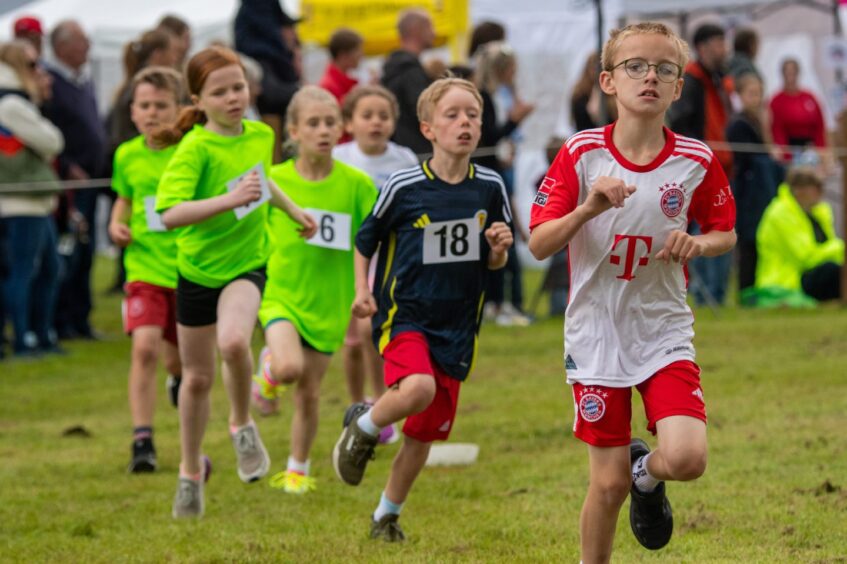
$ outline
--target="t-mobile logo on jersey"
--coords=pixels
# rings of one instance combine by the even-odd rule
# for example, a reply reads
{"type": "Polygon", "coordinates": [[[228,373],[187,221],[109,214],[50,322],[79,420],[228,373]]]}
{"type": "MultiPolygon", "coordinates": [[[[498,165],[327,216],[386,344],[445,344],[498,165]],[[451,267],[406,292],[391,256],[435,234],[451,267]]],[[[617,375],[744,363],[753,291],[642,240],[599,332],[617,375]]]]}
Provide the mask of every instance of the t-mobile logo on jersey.
{"type": "MultiPolygon", "coordinates": [[[[636,259],[636,253],[638,252],[637,262],[638,266],[647,266],[649,259],[649,255],[652,249],[652,237],[646,236],[616,234],[613,245],[612,251],[616,251],[620,245],[624,260],[624,270],[622,274],[617,276],[616,278],[630,281],[635,278],[634,271],[636,259]],[[639,242],[643,242],[643,246],[639,245],[639,242]],[[639,252],[642,248],[644,252],[639,252]]],[[[621,264],[621,255],[612,254],[610,257],[611,264],[616,265],[621,264]]]]}

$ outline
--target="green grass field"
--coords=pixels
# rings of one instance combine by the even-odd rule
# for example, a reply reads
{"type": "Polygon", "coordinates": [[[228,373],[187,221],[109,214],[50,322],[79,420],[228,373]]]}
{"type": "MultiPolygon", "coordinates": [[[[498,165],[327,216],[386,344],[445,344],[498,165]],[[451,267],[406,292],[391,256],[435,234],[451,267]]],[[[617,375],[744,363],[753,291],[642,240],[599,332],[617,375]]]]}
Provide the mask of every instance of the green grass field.
{"type": "MultiPolygon", "coordinates": [[[[213,411],[204,446],[215,467],[206,491],[206,517],[196,522],[175,522],[170,515],[179,454],[176,413],[166,401],[163,375],[155,431],[161,471],[155,475],[127,476],[130,425],[126,396],[130,341],[120,333],[119,299],[98,294],[95,325],[109,336],[105,342],[68,344],[70,355],[37,362],[0,363],[0,561],[19,562],[355,562],[578,562],[578,515],[587,482],[586,448],[571,436],[572,400],[562,372],[562,320],[551,319],[526,328],[484,327],[477,371],[464,386],[453,441],[480,444],[479,462],[466,468],[425,469],[404,509],[402,521],[409,540],[401,546],[376,543],[367,538],[370,515],[382,490],[396,445],[381,448],[360,487],[350,488],[336,479],[329,459],[347,401],[339,357],[335,359],[323,386],[322,423],[311,461],[319,490],[301,498],[268,488],[267,479],[247,486],[238,480],[226,427],[227,403],[220,381],[213,391],[213,411]],[[63,436],[63,430],[82,425],[91,436],[63,436]]],[[[847,310],[829,307],[814,311],[724,311],[718,319],[708,311],[697,311],[697,346],[710,419],[710,461],[706,475],[695,483],[669,485],[677,529],[669,546],[655,554],[642,549],[630,534],[626,505],[619,521],[615,562],[847,562],[847,310]]],[[[258,421],[276,473],[286,464],[291,409],[288,404],[281,415],[258,421]]],[[[645,435],[641,406],[634,408],[634,432],[645,435]]],[[[108,283],[112,266],[101,260],[98,279],[108,283]]]]}

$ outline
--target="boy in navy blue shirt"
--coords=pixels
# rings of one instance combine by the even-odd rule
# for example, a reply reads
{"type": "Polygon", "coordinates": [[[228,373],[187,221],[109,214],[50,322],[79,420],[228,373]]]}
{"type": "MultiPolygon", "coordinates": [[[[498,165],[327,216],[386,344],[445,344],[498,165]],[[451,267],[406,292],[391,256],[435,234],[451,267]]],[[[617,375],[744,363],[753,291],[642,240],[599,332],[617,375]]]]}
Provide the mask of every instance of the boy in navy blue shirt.
{"type": "Polygon", "coordinates": [[[396,456],[387,485],[372,519],[371,537],[396,542],[405,538],[397,522],[402,505],[426,460],[433,440],[447,440],[455,417],[460,384],[468,375],[474,363],[487,271],[504,267],[512,242],[511,213],[502,179],[492,170],[470,164],[470,156],[480,140],[482,101],[471,82],[449,77],[435,82],[420,95],[417,111],[423,135],[432,143],[434,156],[422,165],[398,171],[389,178],[370,216],[365,221],[356,237],[356,296],[352,312],[361,317],[373,315],[374,341],[385,361],[385,382],[388,390],[370,410],[365,404],[353,404],[345,415],[343,432],[333,452],[333,464],[339,477],[351,486],[360,483],[382,428],[406,418],[404,443],[396,456]],[[368,265],[378,247],[380,253],[373,294],[367,283],[368,265]]]}

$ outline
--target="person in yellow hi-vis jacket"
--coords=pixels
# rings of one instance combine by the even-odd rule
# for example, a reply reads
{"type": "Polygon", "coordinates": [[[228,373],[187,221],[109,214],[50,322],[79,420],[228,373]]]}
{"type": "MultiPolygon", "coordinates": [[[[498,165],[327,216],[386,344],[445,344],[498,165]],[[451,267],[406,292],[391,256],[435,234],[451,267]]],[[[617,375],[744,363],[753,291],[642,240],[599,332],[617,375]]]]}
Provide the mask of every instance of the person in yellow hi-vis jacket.
{"type": "Polygon", "coordinates": [[[822,301],[840,298],[840,283],[845,253],[844,241],[835,236],[832,207],[823,200],[823,180],[809,167],[797,167],[789,172],[786,182],[779,187],[777,196],[765,210],[757,232],[757,249],[759,257],[756,274],[757,305],[766,307],[780,305],[814,305],[815,301],[822,301]]]}

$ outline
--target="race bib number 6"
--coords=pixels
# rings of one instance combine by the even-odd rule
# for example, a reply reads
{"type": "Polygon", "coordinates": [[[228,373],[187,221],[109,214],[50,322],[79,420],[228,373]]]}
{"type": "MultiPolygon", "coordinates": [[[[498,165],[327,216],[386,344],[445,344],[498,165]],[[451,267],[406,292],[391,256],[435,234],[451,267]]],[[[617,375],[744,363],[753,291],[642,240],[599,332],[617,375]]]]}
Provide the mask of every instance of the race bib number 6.
{"type": "Polygon", "coordinates": [[[480,255],[479,219],[475,218],[430,223],[424,227],[423,264],[450,263],[454,262],[479,261],[480,255]]]}
{"type": "Polygon", "coordinates": [[[305,211],[313,216],[316,222],[318,227],[315,235],[306,241],[309,244],[321,247],[345,251],[351,250],[351,215],[348,214],[308,208],[305,211]]]}

